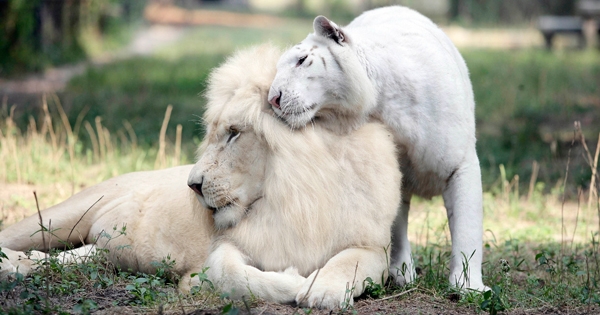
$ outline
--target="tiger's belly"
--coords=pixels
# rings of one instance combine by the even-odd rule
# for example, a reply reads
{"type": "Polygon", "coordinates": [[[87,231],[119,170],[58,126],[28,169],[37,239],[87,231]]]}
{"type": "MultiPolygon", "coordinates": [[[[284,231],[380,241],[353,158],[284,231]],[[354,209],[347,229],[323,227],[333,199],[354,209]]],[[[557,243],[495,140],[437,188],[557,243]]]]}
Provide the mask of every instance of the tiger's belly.
{"type": "Polygon", "coordinates": [[[402,184],[403,190],[403,198],[405,200],[412,195],[416,195],[428,199],[438,195],[442,194],[447,184],[451,174],[440,174],[430,169],[431,170],[424,169],[422,166],[418,169],[414,167],[414,163],[405,155],[399,159],[402,161],[401,168],[403,175],[403,180],[402,184]]]}

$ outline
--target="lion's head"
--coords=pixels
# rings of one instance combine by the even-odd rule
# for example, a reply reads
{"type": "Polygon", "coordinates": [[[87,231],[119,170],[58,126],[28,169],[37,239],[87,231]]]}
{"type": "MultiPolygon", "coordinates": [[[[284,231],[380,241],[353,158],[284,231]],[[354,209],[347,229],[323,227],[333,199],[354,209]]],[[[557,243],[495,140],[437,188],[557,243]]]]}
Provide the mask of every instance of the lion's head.
{"type": "MultiPolygon", "coordinates": [[[[252,127],[245,124],[243,118],[238,116],[243,119],[229,119],[212,123],[202,149],[203,153],[190,173],[188,184],[197,194],[198,198],[203,205],[214,212],[215,226],[219,229],[230,227],[235,225],[243,218],[244,214],[252,208],[253,204],[262,198],[266,156],[265,143],[252,127]]],[[[233,97],[232,102],[240,100],[233,97]]]]}
{"type": "Polygon", "coordinates": [[[352,41],[343,30],[334,23],[323,16],[319,16],[313,21],[314,33],[309,34],[304,40],[284,53],[277,64],[277,73],[269,92],[268,99],[275,113],[285,121],[290,127],[295,128],[303,127],[314,119],[345,118],[344,124],[353,124],[362,123],[366,113],[372,109],[376,103],[374,86],[368,78],[366,66],[360,61],[365,58],[355,51],[352,41]]]}
{"type": "MultiPolygon", "coordinates": [[[[263,195],[263,187],[268,149],[268,145],[263,136],[260,121],[265,117],[263,110],[270,110],[266,101],[267,89],[275,73],[274,62],[280,55],[280,51],[272,46],[265,45],[241,52],[233,56],[222,66],[216,69],[210,76],[208,89],[206,94],[208,102],[204,117],[207,132],[199,151],[199,159],[189,175],[188,184],[197,194],[198,198],[203,205],[214,212],[215,225],[218,230],[235,226],[263,195]],[[242,69],[252,73],[261,73],[261,76],[247,76],[242,69]],[[265,60],[254,60],[259,55],[265,60]],[[274,65],[269,68],[264,65],[274,65]]],[[[267,115],[273,120],[272,115],[267,115]]]]}

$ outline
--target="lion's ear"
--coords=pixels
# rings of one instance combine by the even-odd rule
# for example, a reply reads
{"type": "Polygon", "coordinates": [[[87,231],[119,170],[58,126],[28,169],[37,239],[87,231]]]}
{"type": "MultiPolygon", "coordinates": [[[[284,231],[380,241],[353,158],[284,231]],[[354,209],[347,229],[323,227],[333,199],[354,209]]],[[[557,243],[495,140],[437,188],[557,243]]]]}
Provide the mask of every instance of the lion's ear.
{"type": "Polygon", "coordinates": [[[315,34],[334,40],[337,43],[341,45],[346,40],[345,35],[339,26],[332,21],[331,21],[324,16],[317,16],[313,22],[313,26],[315,34]]]}

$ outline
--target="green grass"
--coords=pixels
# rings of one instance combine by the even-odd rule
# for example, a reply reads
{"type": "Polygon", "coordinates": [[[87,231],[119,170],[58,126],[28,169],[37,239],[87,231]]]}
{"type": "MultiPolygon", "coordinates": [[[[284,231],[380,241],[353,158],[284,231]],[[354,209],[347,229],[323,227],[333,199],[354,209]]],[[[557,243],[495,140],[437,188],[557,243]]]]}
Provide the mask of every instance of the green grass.
{"type": "MultiPolygon", "coordinates": [[[[85,118],[91,120],[96,116],[102,117],[105,125],[112,130],[124,130],[124,121],[129,122],[133,127],[141,144],[148,145],[155,141],[165,111],[168,105],[173,105],[171,123],[183,125],[183,134],[189,154],[202,135],[200,127],[197,123],[202,115],[204,100],[198,95],[205,89],[205,81],[211,68],[223,61],[223,55],[212,54],[193,57],[186,57],[175,60],[167,60],[151,57],[120,62],[96,69],[90,69],[83,76],[72,81],[67,90],[61,97],[70,114],[70,120],[74,122],[78,113],[86,112],[85,118]]],[[[174,128],[168,135],[174,138],[174,128]]]]}
{"type": "MultiPolygon", "coordinates": [[[[210,70],[219,65],[234,50],[270,40],[283,46],[301,40],[308,30],[291,22],[292,25],[271,30],[247,29],[234,29],[222,27],[207,27],[188,33],[181,42],[173,47],[164,48],[151,57],[138,57],[113,63],[99,68],[91,68],[82,75],[71,80],[65,92],[58,94],[73,125],[82,112],[86,120],[93,122],[96,116],[102,117],[104,126],[117,132],[124,131],[124,120],[133,126],[140,144],[148,145],[155,141],[166,108],[169,104],[174,107],[170,123],[183,125],[184,152],[191,158],[197,144],[204,133],[198,123],[202,114],[205,101],[202,96],[210,70]]],[[[16,119],[22,126],[25,122],[26,114],[16,119]]],[[[169,137],[174,138],[175,134],[174,128],[167,133],[169,137]]]]}
{"type": "MultiPolygon", "coordinates": [[[[509,179],[518,174],[522,178],[528,179],[531,175],[532,162],[537,161],[540,165],[540,179],[549,185],[553,185],[563,177],[571,141],[573,137],[573,121],[581,121],[583,132],[589,141],[588,146],[594,148],[600,131],[600,96],[597,91],[600,84],[600,54],[596,51],[572,51],[552,53],[540,50],[504,51],[466,50],[463,54],[470,70],[477,104],[476,111],[478,135],[478,151],[482,166],[485,182],[488,186],[500,176],[499,165],[504,165],[509,179]]],[[[589,168],[582,169],[583,173],[573,175],[578,177],[578,183],[584,187],[591,175],[589,168]]],[[[580,151],[574,151],[571,162],[578,167],[583,165],[580,157],[580,151]]]]}
{"type": "Polygon", "coordinates": [[[68,314],[87,314],[105,308],[117,313],[123,312],[124,307],[143,313],[159,309],[169,309],[175,305],[179,308],[189,308],[201,302],[206,308],[215,309],[223,308],[232,303],[221,298],[215,292],[196,290],[192,295],[182,295],[178,293],[172,277],[172,269],[174,262],[167,259],[160,262],[154,262],[157,271],[152,274],[134,273],[116,268],[108,258],[108,252],[104,250],[80,263],[68,265],[61,262],[54,253],[50,253],[38,269],[27,277],[18,274],[0,282],[0,293],[3,297],[0,307],[0,314],[31,314],[35,313],[68,314]]]}

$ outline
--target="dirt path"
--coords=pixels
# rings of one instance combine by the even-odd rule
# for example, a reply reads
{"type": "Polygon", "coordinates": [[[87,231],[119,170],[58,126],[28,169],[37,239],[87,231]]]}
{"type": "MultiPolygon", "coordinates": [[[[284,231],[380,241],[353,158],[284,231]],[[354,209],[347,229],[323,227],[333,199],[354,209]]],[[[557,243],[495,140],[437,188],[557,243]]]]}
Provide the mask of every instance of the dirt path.
{"type": "Polygon", "coordinates": [[[180,39],[187,29],[181,26],[161,25],[154,25],[140,30],[133,36],[132,42],[124,48],[115,52],[107,52],[90,60],[70,65],[66,65],[47,69],[44,73],[30,75],[23,79],[17,80],[8,80],[0,79],[0,94],[36,94],[62,91],[70,79],[75,76],[83,74],[89,66],[98,66],[119,60],[130,58],[136,56],[145,56],[151,54],[158,49],[180,39]]]}

